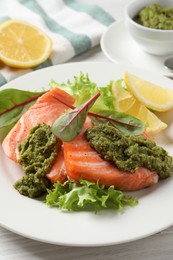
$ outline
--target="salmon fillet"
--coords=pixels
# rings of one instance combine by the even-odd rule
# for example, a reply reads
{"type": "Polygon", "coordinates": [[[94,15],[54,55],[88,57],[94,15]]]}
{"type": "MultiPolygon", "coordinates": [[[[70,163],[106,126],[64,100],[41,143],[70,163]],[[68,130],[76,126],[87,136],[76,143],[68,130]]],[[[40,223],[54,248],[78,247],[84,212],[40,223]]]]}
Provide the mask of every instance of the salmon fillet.
{"type": "Polygon", "coordinates": [[[52,183],[57,182],[63,183],[66,179],[67,175],[66,177],[66,170],[64,160],[64,156],[63,147],[59,152],[57,156],[56,160],[51,168],[51,170],[45,175],[52,183]]]}
{"type": "MultiPolygon", "coordinates": [[[[73,97],[61,89],[59,88],[54,88],[43,95],[39,98],[34,105],[30,107],[26,113],[25,113],[11,130],[8,134],[3,141],[2,146],[4,151],[8,157],[18,163],[19,155],[18,146],[20,142],[24,140],[28,136],[30,129],[40,123],[44,123],[51,126],[55,120],[59,117],[64,113],[65,113],[68,108],[65,104],[73,105],[75,100],[73,97]],[[58,101],[61,100],[62,102],[58,101]]],[[[59,159],[62,159],[62,151],[58,156],[48,176],[54,176],[52,178],[57,181],[59,179],[61,183],[66,177],[65,170],[63,170],[63,165],[60,164],[59,159]],[[56,177],[54,177],[56,170],[56,177]]]]}
{"type": "Polygon", "coordinates": [[[122,188],[123,190],[130,191],[142,189],[146,187],[150,186],[158,182],[158,175],[154,172],[142,167],[138,168],[134,173],[120,171],[116,166],[109,162],[102,159],[96,151],[90,146],[85,137],[84,134],[87,128],[92,126],[90,119],[87,119],[84,126],[83,130],[73,141],[69,142],[64,142],[63,147],[64,145],[64,154],[66,170],[67,177],[71,180],[77,182],[81,179],[84,179],[89,181],[98,182],[107,186],[113,185],[117,188],[122,188]]]}

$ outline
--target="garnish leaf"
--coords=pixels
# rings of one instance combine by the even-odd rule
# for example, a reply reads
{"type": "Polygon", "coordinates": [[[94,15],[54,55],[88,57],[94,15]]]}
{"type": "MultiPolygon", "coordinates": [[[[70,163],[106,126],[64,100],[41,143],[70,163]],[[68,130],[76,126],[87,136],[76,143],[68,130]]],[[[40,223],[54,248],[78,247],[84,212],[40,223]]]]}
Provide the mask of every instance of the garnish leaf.
{"type": "Polygon", "coordinates": [[[101,209],[107,208],[111,208],[119,211],[123,210],[125,206],[133,206],[137,205],[138,201],[137,199],[132,197],[133,196],[125,195],[122,191],[114,189],[114,185],[107,188],[103,185],[100,186],[98,183],[90,182],[85,180],[81,180],[80,183],[74,183],[69,181],[69,180],[63,184],[59,183],[54,183],[52,190],[48,190],[48,194],[46,197],[46,204],[50,207],[57,207],[64,211],[79,211],[84,210],[97,212],[101,209]]]}
{"type": "Polygon", "coordinates": [[[14,109],[7,112],[6,113],[1,115],[0,118],[0,142],[2,142],[2,141],[11,129],[16,123],[20,118],[28,109],[29,107],[35,103],[35,100],[24,106],[15,108],[14,109]]]}
{"type": "Polygon", "coordinates": [[[58,118],[53,124],[51,128],[52,132],[63,141],[68,142],[74,139],[81,131],[86,119],[87,114],[90,109],[96,100],[100,95],[99,91],[98,93],[81,106],[70,111],[58,118]]]}
{"type": "Polygon", "coordinates": [[[10,110],[19,106],[22,106],[34,100],[44,93],[45,92],[33,92],[16,89],[5,89],[0,91],[0,115],[1,115],[10,110]]]}
{"type": "Polygon", "coordinates": [[[114,111],[115,112],[111,114],[110,118],[116,118],[117,122],[109,121],[111,125],[116,127],[118,129],[126,136],[135,135],[139,135],[144,132],[145,126],[144,128],[144,123],[140,120],[130,115],[126,114],[122,112],[118,112],[114,111]],[[119,123],[120,122],[122,123],[119,123]],[[126,124],[123,124],[124,123],[126,124]]]}
{"type": "Polygon", "coordinates": [[[23,114],[27,111],[30,106],[34,104],[38,97],[42,95],[45,92],[34,92],[26,91],[15,89],[5,89],[1,91],[0,92],[0,141],[4,140],[3,139],[10,130],[23,114]]]}
{"type": "Polygon", "coordinates": [[[138,135],[144,132],[144,123],[138,119],[130,115],[123,113],[125,112],[109,111],[104,111],[102,110],[98,115],[92,114],[94,115],[93,117],[91,112],[90,114],[89,112],[94,123],[100,123],[109,124],[114,127],[121,131],[123,135],[127,136],[134,135],[138,135]]]}
{"type": "Polygon", "coordinates": [[[78,107],[84,103],[96,94],[97,94],[99,89],[100,95],[100,96],[96,101],[93,106],[92,105],[91,111],[98,114],[101,108],[105,110],[114,110],[115,108],[115,104],[112,93],[112,82],[105,86],[101,86],[98,90],[98,87],[96,83],[92,82],[87,73],[86,75],[81,72],[78,76],[74,76],[73,80],[69,80],[65,83],[60,84],[59,81],[57,84],[53,79],[50,83],[50,88],[59,87],[61,88],[65,91],[74,96],[75,100],[75,106],[78,107]]]}

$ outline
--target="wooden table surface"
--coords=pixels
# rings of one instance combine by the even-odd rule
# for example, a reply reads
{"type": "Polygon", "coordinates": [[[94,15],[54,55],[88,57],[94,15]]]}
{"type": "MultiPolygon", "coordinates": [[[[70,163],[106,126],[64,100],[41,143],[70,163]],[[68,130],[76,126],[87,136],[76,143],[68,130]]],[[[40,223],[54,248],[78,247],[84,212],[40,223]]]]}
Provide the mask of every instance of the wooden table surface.
{"type": "MultiPolygon", "coordinates": [[[[123,260],[167,260],[173,260],[173,226],[159,233],[149,237],[136,241],[118,245],[107,246],[103,247],[74,247],[60,246],[48,244],[40,242],[25,238],[19,235],[17,235],[1,227],[0,228],[0,260],[15,260],[13,259],[22,260],[35,260],[40,259],[51,260],[56,259],[73,260],[116,260],[114,259],[123,260]]],[[[106,3],[107,10],[117,19],[121,19],[123,16],[124,5],[132,0],[107,0],[106,3]]],[[[73,62],[88,61],[108,61],[102,52],[99,46],[87,53],[79,57],[72,60],[73,62]]],[[[104,0],[96,0],[95,3],[104,6],[104,0]]],[[[85,0],[85,2],[94,2],[89,0],[85,0]]]]}

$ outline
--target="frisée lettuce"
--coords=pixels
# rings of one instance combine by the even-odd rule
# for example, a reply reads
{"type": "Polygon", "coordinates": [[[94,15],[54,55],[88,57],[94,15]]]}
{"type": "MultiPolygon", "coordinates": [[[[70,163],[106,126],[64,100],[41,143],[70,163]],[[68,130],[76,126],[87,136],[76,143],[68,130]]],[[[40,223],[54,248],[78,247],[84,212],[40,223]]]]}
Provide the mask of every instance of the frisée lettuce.
{"type": "Polygon", "coordinates": [[[85,210],[98,212],[101,209],[107,208],[114,209],[121,211],[123,210],[125,206],[134,206],[138,204],[138,199],[133,197],[129,195],[125,195],[122,191],[115,189],[113,185],[107,188],[103,185],[99,185],[98,183],[90,182],[82,179],[79,183],[71,182],[69,180],[62,184],[60,183],[54,183],[53,189],[48,189],[48,194],[46,197],[45,203],[50,207],[56,207],[64,211],[78,211],[85,210]]]}
{"type": "Polygon", "coordinates": [[[65,91],[75,97],[75,106],[77,107],[81,105],[91,98],[92,97],[99,92],[100,92],[100,96],[92,107],[90,111],[95,112],[93,113],[98,113],[102,111],[108,111],[112,110],[114,111],[116,110],[115,106],[115,102],[113,100],[112,87],[113,81],[110,81],[109,85],[103,86],[98,86],[96,83],[92,82],[87,73],[86,75],[81,72],[78,76],[74,76],[73,80],[68,80],[67,83],[59,84],[59,81],[58,83],[53,80],[50,83],[50,88],[59,87],[60,87],[65,91]]]}

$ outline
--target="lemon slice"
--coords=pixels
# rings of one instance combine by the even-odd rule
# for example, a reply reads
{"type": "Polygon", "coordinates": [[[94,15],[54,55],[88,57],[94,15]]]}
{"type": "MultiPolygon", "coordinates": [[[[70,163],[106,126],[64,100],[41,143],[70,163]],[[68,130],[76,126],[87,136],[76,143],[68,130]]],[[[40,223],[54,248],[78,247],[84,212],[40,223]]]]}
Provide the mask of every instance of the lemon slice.
{"type": "Polygon", "coordinates": [[[139,101],[147,107],[153,110],[158,111],[166,111],[172,108],[173,108],[173,89],[164,88],[147,81],[144,80],[134,75],[127,72],[126,72],[124,76],[124,80],[126,85],[128,89],[136,98],[139,101]]]}
{"type": "Polygon", "coordinates": [[[149,133],[153,135],[160,132],[161,131],[167,127],[167,125],[163,122],[153,113],[137,100],[130,92],[126,90],[120,85],[116,82],[115,81],[112,87],[112,91],[114,98],[117,110],[122,111],[139,119],[146,125],[146,129],[149,133]]]}
{"type": "Polygon", "coordinates": [[[29,68],[40,64],[46,60],[50,55],[52,48],[52,40],[43,32],[38,28],[26,22],[18,20],[12,20],[5,21],[0,27],[0,60],[6,64],[12,67],[19,68],[29,68]]]}

